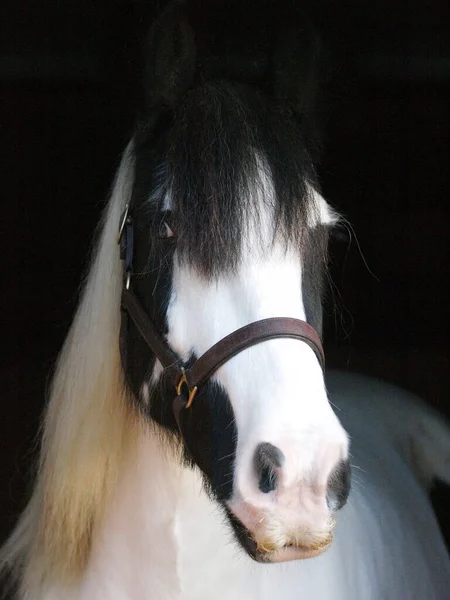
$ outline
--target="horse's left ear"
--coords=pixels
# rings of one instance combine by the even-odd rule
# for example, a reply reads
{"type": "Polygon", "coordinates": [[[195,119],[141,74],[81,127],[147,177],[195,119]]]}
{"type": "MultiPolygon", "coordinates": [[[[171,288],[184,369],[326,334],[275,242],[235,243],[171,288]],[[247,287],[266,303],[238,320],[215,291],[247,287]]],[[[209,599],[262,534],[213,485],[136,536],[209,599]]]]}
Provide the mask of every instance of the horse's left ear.
{"type": "Polygon", "coordinates": [[[148,37],[146,49],[146,65],[144,75],[144,86],[146,110],[151,111],[157,108],[175,108],[180,99],[192,84],[195,72],[196,54],[193,30],[187,21],[183,0],[179,0],[169,3],[152,27],[148,37]]]}
{"type": "Polygon", "coordinates": [[[316,106],[319,80],[319,66],[321,54],[321,44],[320,37],[310,21],[297,14],[290,23],[280,27],[274,58],[274,93],[276,97],[288,101],[294,108],[299,117],[312,117],[316,106]]]}

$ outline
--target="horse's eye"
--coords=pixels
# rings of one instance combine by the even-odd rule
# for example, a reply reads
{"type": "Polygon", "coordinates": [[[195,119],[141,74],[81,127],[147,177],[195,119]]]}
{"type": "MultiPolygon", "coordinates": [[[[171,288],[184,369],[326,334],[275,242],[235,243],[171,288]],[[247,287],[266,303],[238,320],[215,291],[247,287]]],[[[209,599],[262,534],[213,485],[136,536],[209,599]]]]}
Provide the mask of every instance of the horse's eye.
{"type": "Polygon", "coordinates": [[[174,237],[174,233],[170,225],[170,219],[169,221],[170,214],[166,213],[162,219],[161,219],[159,227],[159,237],[165,239],[174,237]]]}
{"type": "Polygon", "coordinates": [[[336,226],[331,228],[330,234],[330,238],[334,241],[341,243],[345,243],[348,244],[351,240],[351,235],[347,228],[339,227],[340,226],[336,226]]]}
{"type": "Polygon", "coordinates": [[[163,221],[160,226],[160,230],[159,234],[161,238],[169,238],[174,237],[174,234],[168,223],[165,221],[163,221]]]}

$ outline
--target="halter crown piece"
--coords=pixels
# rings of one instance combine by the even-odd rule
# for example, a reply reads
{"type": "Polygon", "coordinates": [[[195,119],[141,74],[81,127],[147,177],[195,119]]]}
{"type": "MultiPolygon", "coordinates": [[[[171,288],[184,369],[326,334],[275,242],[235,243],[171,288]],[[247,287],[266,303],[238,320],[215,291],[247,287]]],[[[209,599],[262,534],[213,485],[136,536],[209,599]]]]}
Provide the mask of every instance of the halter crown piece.
{"type": "Polygon", "coordinates": [[[132,320],[141,336],[163,367],[165,372],[173,382],[175,395],[173,410],[177,423],[180,428],[180,411],[191,406],[199,389],[222,365],[245,349],[271,339],[282,338],[297,339],[307,344],[314,352],[322,368],[325,368],[325,359],[320,337],[311,325],[299,319],[288,317],[278,317],[265,319],[253,322],[227,335],[210,348],[188,368],[182,360],[169,346],[147,315],[131,287],[134,239],[131,205],[127,204],[120,220],[118,236],[118,243],[120,247],[120,256],[124,263],[123,286],[121,300],[121,309],[122,317],[120,333],[120,346],[122,363],[125,370],[128,323],[128,316],[132,320]]]}

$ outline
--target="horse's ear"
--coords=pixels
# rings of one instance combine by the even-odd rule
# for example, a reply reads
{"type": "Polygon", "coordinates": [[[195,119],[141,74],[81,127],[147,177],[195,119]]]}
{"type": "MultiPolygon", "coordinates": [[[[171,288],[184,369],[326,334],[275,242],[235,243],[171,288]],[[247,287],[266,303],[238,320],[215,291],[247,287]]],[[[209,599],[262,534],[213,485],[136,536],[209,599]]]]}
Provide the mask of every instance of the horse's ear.
{"type": "Polygon", "coordinates": [[[274,56],[274,92],[277,98],[289,101],[300,117],[312,118],[316,107],[319,79],[319,67],[321,55],[321,44],[320,37],[310,21],[306,18],[303,20],[295,19],[286,27],[282,27],[280,33],[274,56]]]}
{"type": "Polygon", "coordinates": [[[194,35],[185,15],[184,4],[183,0],[179,0],[174,2],[170,2],[150,30],[146,47],[146,64],[144,74],[145,105],[148,111],[163,107],[174,108],[182,96],[190,87],[194,79],[196,56],[194,35]]]}

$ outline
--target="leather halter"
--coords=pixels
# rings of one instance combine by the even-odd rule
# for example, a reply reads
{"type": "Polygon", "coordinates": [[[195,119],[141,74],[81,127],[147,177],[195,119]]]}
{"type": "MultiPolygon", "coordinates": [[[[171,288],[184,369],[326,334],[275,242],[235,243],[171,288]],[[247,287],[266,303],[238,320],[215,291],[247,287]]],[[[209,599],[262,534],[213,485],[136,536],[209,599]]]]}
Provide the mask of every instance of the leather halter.
{"type": "Polygon", "coordinates": [[[127,327],[125,313],[131,318],[141,336],[163,367],[165,372],[172,380],[176,394],[173,409],[178,425],[180,426],[179,414],[182,408],[188,409],[192,404],[199,388],[227,361],[247,348],[271,339],[282,338],[297,339],[307,344],[314,352],[323,370],[325,363],[324,353],[319,336],[312,326],[301,320],[289,317],[268,318],[251,323],[231,333],[212,346],[188,368],[170,347],[148,317],[134,293],[130,288],[131,281],[134,237],[132,220],[127,205],[120,221],[118,241],[121,247],[121,258],[125,261],[124,282],[121,299],[122,319],[120,343],[123,362],[126,348],[127,327]],[[185,386],[187,390],[187,400],[183,390],[185,386]]]}

